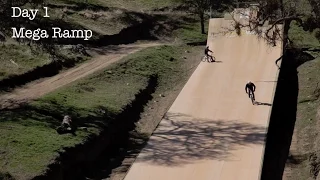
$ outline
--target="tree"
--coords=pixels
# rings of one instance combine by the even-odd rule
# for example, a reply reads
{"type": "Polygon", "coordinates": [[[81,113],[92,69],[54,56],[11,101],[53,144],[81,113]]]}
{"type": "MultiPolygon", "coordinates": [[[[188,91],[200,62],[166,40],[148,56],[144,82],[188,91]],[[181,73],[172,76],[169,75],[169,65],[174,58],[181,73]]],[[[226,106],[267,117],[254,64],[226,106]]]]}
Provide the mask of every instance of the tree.
{"type": "Polygon", "coordinates": [[[184,3],[190,7],[191,12],[198,15],[200,19],[201,29],[201,33],[204,34],[205,34],[205,29],[204,25],[205,21],[205,11],[209,8],[210,2],[209,0],[184,0],[184,3]]]}
{"type": "MultiPolygon", "coordinates": [[[[249,23],[242,23],[234,17],[234,30],[240,31],[240,29],[244,27],[248,29],[258,35],[258,38],[264,39],[268,44],[276,45],[276,40],[279,40],[283,42],[284,52],[288,49],[293,48],[301,52],[306,51],[320,51],[319,49],[300,48],[296,49],[293,45],[293,43],[288,36],[290,25],[294,20],[301,27],[306,31],[313,32],[315,29],[320,28],[320,2],[317,0],[306,0],[309,4],[312,10],[310,11],[305,11],[303,7],[297,7],[294,0],[262,0],[257,4],[258,10],[257,14],[249,19],[249,23]],[[278,27],[278,23],[283,25],[282,33],[279,32],[281,31],[278,27]],[[263,27],[268,20],[270,26],[263,27]]],[[[315,36],[320,40],[320,30],[315,36]]],[[[278,61],[282,59],[282,56],[275,61],[276,65],[278,61]]]]}
{"type": "Polygon", "coordinates": [[[262,0],[257,4],[258,10],[257,16],[250,19],[248,24],[241,23],[234,18],[235,22],[235,28],[241,28],[246,27],[258,34],[258,38],[262,38],[271,44],[274,44],[276,40],[283,40],[285,47],[288,42],[293,42],[288,38],[288,33],[290,26],[291,22],[296,21],[298,25],[303,27],[305,31],[312,31],[315,29],[320,27],[319,23],[320,11],[320,2],[317,0],[308,0],[312,8],[312,12],[309,14],[302,12],[297,11],[295,1],[289,0],[262,0]],[[263,31],[262,28],[267,21],[271,24],[267,29],[263,31]],[[283,24],[283,33],[280,33],[277,24],[283,24]]]}

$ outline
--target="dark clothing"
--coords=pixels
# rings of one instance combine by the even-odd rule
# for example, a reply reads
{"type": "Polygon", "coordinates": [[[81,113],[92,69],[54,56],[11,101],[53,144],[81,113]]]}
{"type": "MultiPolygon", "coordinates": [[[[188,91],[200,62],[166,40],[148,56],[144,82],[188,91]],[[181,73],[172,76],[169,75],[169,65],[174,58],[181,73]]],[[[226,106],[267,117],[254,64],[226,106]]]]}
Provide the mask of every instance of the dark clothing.
{"type": "Polygon", "coordinates": [[[253,101],[254,104],[255,98],[254,91],[256,90],[256,86],[251,82],[249,83],[247,83],[245,87],[245,90],[249,97],[249,99],[251,94],[253,101]],[[249,88],[249,93],[248,91],[249,88]]]}
{"type": "Polygon", "coordinates": [[[253,98],[253,100],[255,100],[255,96],[253,91],[251,89],[248,94],[249,99],[251,94],[253,98]]]}
{"type": "Polygon", "coordinates": [[[206,48],[204,52],[205,52],[205,55],[210,55],[207,53],[212,52],[209,48],[206,48]]]}
{"type": "Polygon", "coordinates": [[[247,92],[248,94],[248,89],[253,93],[255,91],[256,87],[252,82],[251,83],[247,83],[245,87],[246,94],[247,92]]]}

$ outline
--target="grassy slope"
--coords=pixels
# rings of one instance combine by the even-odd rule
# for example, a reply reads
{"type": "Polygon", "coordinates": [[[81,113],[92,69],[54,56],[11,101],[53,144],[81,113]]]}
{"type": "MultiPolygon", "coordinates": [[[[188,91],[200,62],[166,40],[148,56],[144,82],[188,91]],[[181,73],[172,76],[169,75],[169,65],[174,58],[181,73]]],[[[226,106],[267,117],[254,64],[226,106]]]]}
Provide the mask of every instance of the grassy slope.
{"type": "Polygon", "coordinates": [[[58,8],[50,8],[50,15],[52,18],[59,19],[63,16],[60,15],[67,13],[62,11],[66,9],[68,15],[64,17],[64,21],[82,26],[84,28],[92,30],[98,34],[103,35],[111,35],[119,33],[122,29],[140,22],[143,20],[143,16],[145,11],[149,12],[155,9],[166,7],[171,7],[179,5],[181,2],[181,0],[134,0],[130,1],[122,0],[117,1],[103,0],[89,0],[85,1],[81,0],[56,0],[49,3],[61,6],[58,8]],[[78,7],[78,10],[74,11],[72,7],[78,7]],[[95,16],[97,18],[91,18],[95,16]],[[93,8],[94,10],[89,9],[93,8]],[[67,9],[61,8],[63,7],[67,9]]]}
{"type": "MultiPolygon", "coordinates": [[[[206,41],[207,35],[208,34],[203,34],[199,33],[201,27],[199,22],[195,22],[197,23],[191,23],[185,24],[181,27],[183,28],[178,29],[173,32],[173,36],[181,40],[185,43],[189,43],[202,42],[206,41]]],[[[208,26],[209,22],[207,20],[205,23],[205,29],[208,29],[208,26]]]]}
{"type": "MultiPolygon", "coordinates": [[[[128,1],[122,0],[118,1],[100,0],[87,0],[88,5],[84,4],[85,1],[75,0],[57,0],[49,2],[52,5],[58,5],[49,8],[50,21],[60,24],[61,19],[70,28],[77,29],[79,28],[90,29],[94,31],[94,39],[101,35],[111,35],[119,33],[123,29],[127,27],[141,22],[151,15],[144,14],[145,11],[165,7],[172,7],[179,4],[180,0],[159,0],[155,1],[149,0],[140,0],[128,1]],[[96,8],[95,10],[87,9],[91,7],[96,8]],[[63,18],[62,15],[66,15],[63,18]]],[[[7,47],[0,49],[1,58],[0,61],[2,63],[0,69],[0,79],[16,74],[21,74],[31,70],[36,67],[46,64],[50,61],[47,53],[39,54],[31,53],[26,46],[15,45],[13,49],[11,45],[7,45],[7,47]],[[16,66],[7,60],[11,59],[19,64],[19,68],[15,67],[16,66]],[[12,56],[12,54],[18,54],[18,56],[12,56]]],[[[154,22],[157,22],[161,24],[171,21],[169,26],[168,24],[158,32],[157,32],[161,40],[164,35],[171,38],[177,36],[185,40],[191,40],[196,41],[206,36],[194,32],[194,28],[201,28],[199,27],[195,27],[193,23],[183,19],[184,15],[178,15],[168,14],[166,15],[159,15],[159,17],[154,17],[154,22]],[[185,28],[185,30],[179,30],[171,34],[173,25],[177,29],[185,28]],[[184,27],[180,27],[180,24],[185,24],[184,27]],[[170,27],[167,30],[166,27],[170,27]]],[[[42,10],[39,16],[37,17],[41,17],[42,10]]]]}
{"type": "Polygon", "coordinates": [[[9,111],[1,113],[0,118],[1,137],[0,144],[0,172],[8,172],[19,179],[24,179],[21,177],[30,177],[40,173],[44,170],[46,165],[52,161],[62,147],[69,147],[84,141],[86,136],[99,131],[99,122],[106,123],[122,110],[120,109],[128,104],[134,97],[138,90],[144,88],[148,79],[148,75],[155,73],[159,75],[159,89],[174,87],[175,82],[179,81],[181,72],[181,65],[185,62],[182,57],[185,50],[190,50],[191,47],[183,46],[163,46],[161,47],[149,48],[124,59],[122,62],[92,76],[76,82],[66,87],[53,92],[38,100],[30,104],[29,109],[23,109],[16,112],[9,111]],[[83,126],[89,127],[87,131],[81,130],[77,131],[77,136],[67,135],[57,135],[54,129],[60,123],[61,119],[56,119],[56,114],[61,115],[68,113],[75,115],[77,121],[83,126]],[[108,113],[108,118],[103,118],[100,109],[105,109],[108,113]],[[47,113],[41,113],[37,110],[47,111],[47,113]]]}
{"type": "MultiPolygon", "coordinates": [[[[176,82],[181,80],[182,64],[187,63],[181,58],[185,50],[190,50],[192,47],[181,46],[169,46],[150,48],[142,51],[124,59],[120,64],[114,65],[107,70],[102,71],[92,76],[76,82],[66,87],[53,92],[38,100],[33,102],[27,108],[14,111],[5,111],[0,114],[0,126],[1,132],[0,139],[0,174],[8,172],[18,179],[24,179],[39,174],[44,171],[47,165],[58,156],[58,152],[65,147],[71,147],[84,141],[91,134],[98,134],[101,122],[106,123],[116,115],[121,112],[121,108],[128,104],[134,97],[138,90],[144,88],[148,79],[147,75],[154,73],[159,74],[159,84],[157,92],[174,87],[176,82]],[[62,116],[66,113],[71,114],[76,118],[80,125],[88,127],[88,131],[81,130],[77,131],[77,136],[67,135],[59,135],[55,132],[55,128],[60,124],[62,116]],[[102,113],[102,109],[107,110],[107,115],[102,113]]],[[[46,54],[36,56],[23,47],[15,47],[16,51],[9,51],[9,46],[0,50],[6,53],[3,59],[7,59],[12,56],[13,60],[23,67],[18,70],[13,69],[16,67],[0,69],[0,71],[7,71],[3,75],[9,75],[15,71],[19,73],[29,70],[37,66],[43,65],[48,59],[46,54]]],[[[139,5],[140,10],[159,8],[166,6],[170,4],[170,0],[162,1],[138,0],[129,2],[124,1],[88,0],[93,4],[101,6],[112,6],[118,8],[124,8],[134,10],[139,5]]],[[[173,32],[173,35],[182,42],[203,42],[207,35],[201,35],[199,32],[200,28],[199,23],[188,23],[173,32]]],[[[98,24],[93,24],[91,19],[87,21],[79,21],[84,19],[78,12],[67,19],[76,24],[81,22],[91,28],[101,33],[109,34],[109,29],[115,28],[109,24],[99,24],[103,21],[93,21],[98,24]]],[[[117,20],[112,18],[113,14],[107,14],[110,12],[102,12],[116,24],[117,20]]],[[[52,18],[58,18],[59,9],[54,10],[58,12],[52,13],[52,18]]],[[[69,1],[62,0],[61,3],[73,3],[73,0],[69,1]]],[[[117,13],[121,15],[120,11],[111,13],[117,13]]],[[[117,28],[122,29],[125,25],[117,28]]],[[[89,12],[86,9],[82,12],[89,12]]],[[[106,18],[103,22],[108,22],[106,18]]]]}
{"type": "MultiPolygon", "coordinates": [[[[319,141],[318,133],[320,126],[320,119],[319,114],[317,117],[317,112],[320,106],[320,102],[318,98],[317,100],[314,93],[317,83],[320,82],[320,62],[319,53],[316,53],[308,52],[316,58],[311,61],[307,62],[302,65],[298,67],[299,85],[299,92],[297,110],[297,119],[296,119],[294,139],[297,141],[293,148],[291,147],[290,151],[294,152],[293,155],[296,158],[301,160],[301,162],[297,164],[290,164],[291,170],[288,179],[296,180],[307,179],[312,177],[310,172],[310,168],[309,155],[320,150],[317,144],[319,141]]],[[[289,32],[289,38],[294,41],[296,47],[316,48],[320,49],[320,43],[315,37],[315,32],[310,33],[304,31],[294,23],[293,23],[289,32]]],[[[302,3],[301,7],[307,8],[308,4],[301,2],[302,3]]],[[[308,9],[303,9],[304,11],[308,9]]]]}
{"type": "Polygon", "coordinates": [[[316,115],[320,105],[320,101],[314,97],[314,93],[313,93],[316,88],[316,84],[320,81],[320,57],[314,60],[304,64],[298,68],[299,74],[299,90],[298,103],[297,110],[296,131],[297,144],[296,151],[302,158],[304,160],[293,169],[293,174],[292,179],[296,180],[301,179],[307,179],[311,177],[309,156],[315,152],[320,150],[317,144],[319,140],[318,134],[320,117],[316,115]]]}
{"type": "Polygon", "coordinates": [[[33,54],[27,45],[21,45],[9,44],[0,48],[0,80],[4,78],[6,78],[11,75],[20,74],[24,73],[31,70],[32,69],[37,66],[41,66],[50,62],[48,54],[42,52],[38,54],[33,54]],[[10,60],[14,61],[15,62],[11,62],[10,60]]]}
{"type": "Polygon", "coordinates": [[[289,31],[289,38],[294,42],[295,46],[299,47],[312,48],[320,48],[320,46],[319,39],[318,41],[315,37],[316,30],[313,32],[304,32],[302,28],[297,26],[297,24],[293,22],[289,31]]]}

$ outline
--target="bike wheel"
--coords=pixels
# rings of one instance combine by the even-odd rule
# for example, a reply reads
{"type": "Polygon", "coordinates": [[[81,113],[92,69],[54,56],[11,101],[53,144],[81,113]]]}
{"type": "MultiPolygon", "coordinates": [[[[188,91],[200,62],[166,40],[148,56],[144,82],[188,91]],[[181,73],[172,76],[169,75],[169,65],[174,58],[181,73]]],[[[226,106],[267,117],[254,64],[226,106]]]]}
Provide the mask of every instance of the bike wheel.
{"type": "Polygon", "coordinates": [[[251,98],[250,96],[252,103],[253,104],[255,104],[255,99],[253,94],[251,94],[251,98]]]}
{"type": "Polygon", "coordinates": [[[58,134],[62,134],[64,130],[65,129],[61,126],[59,126],[56,130],[58,134]]]}
{"type": "Polygon", "coordinates": [[[207,61],[207,57],[206,56],[202,56],[201,61],[203,62],[207,61]]]}

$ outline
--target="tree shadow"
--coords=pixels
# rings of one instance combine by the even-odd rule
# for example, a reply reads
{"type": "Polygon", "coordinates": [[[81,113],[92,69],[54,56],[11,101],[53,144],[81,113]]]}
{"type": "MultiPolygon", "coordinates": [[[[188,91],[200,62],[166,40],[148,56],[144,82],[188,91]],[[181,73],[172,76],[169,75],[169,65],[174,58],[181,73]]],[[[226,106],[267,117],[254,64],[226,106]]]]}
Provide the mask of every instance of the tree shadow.
{"type": "Polygon", "coordinates": [[[140,152],[140,151],[145,145],[148,136],[131,131],[128,136],[128,140],[123,142],[118,148],[112,147],[114,148],[109,148],[106,152],[102,153],[98,160],[94,162],[94,164],[88,168],[87,167],[83,177],[94,179],[102,179],[109,178],[114,169],[120,167],[120,171],[118,168],[116,172],[126,173],[132,165],[132,162],[137,156],[140,152]],[[127,162],[129,158],[131,161],[127,162]]]}
{"type": "Polygon", "coordinates": [[[290,52],[293,56],[295,60],[297,67],[298,67],[306,62],[311,61],[315,59],[315,57],[310,54],[307,52],[306,52],[302,49],[296,48],[298,49],[291,49],[290,52]]]}
{"type": "Polygon", "coordinates": [[[206,159],[229,160],[233,160],[232,150],[237,149],[241,146],[247,146],[250,144],[263,144],[265,139],[265,128],[246,123],[240,123],[236,121],[213,120],[192,118],[193,117],[182,114],[168,112],[157,129],[153,134],[146,146],[142,151],[140,156],[135,162],[145,162],[153,164],[168,166],[181,166],[185,164],[193,163],[194,161],[206,159]]]}
{"type": "MultiPolygon", "coordinates": [[[[291,54],[289,55],[295,58],[293,58],[296,65],[298,67],[306,62],[311,61],[315,59],[316,58],[309,53],[305,51],[312,51],[316,52],[320,51],[319,49],[305,48],[299,48],[293,47],[285,50],[286,51],[285,53],[291,54]]],[[[284,58],[284,55],[280,57],[275,61],[276,66],[280,69],[280,65],[279,67],[278,62],[284,58]]]]}
{"type": "Polygon", "coordinates": [[[149,19],[153,18],[152,17],[151,15],[140,13],[132,11],[124,10],[124,11],[121,15],[121,16],[118,21],[124,22],[124,23],[133,25],[136,24],[141,23],[141,21],[149,19]]]}
{"type": "Polygon", "coordinates": [[[137,22],[130,26],[121,30],[118,34],[110,35],[101,35],[98,39],[85,42],[91,46],[102,46],[111,45],[128,44],[136,42],[139,40],[158,40],[164,37],[171,37],[174,30],[184,27],[188,28],[185,24],[193,23],[196,19],[188,18],[184,17],[184,18],[175,17],[175,18],[170,17],[170,18],[166,15],[157,14],[155,15],[148,15],[136,13],[128,12],[122,19],[123,21],[132,23],[133,16],[137,16],[142,19],[141,22],[137,22]]]}
{"type": "Polygon", "coordinates": [[[61,63],[54,61],[45,65],[36,67],[34,69],[27,72],[23,74],[13,75],[7,78],[0,80],[0,91],[11,92],[17,87],[23,86],[29,82],[36,80],[40,78],[51,77],[57,74],[65,67],[72,67],[77,63],[74,61],[65,59],[65,61],[61,63]]]}

